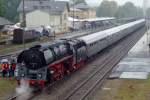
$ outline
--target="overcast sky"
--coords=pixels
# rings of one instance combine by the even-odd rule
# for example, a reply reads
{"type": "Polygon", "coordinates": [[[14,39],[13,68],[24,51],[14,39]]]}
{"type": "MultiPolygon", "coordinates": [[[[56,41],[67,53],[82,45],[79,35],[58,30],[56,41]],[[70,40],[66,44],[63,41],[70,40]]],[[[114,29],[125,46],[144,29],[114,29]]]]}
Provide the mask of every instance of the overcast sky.
{"type": "MultiPolygon", "coordinates": [[[[125,3],[129,1],[133,3],[137,6],[138,6],[142,7],[143,5],[143,0],[108,0],[111,1],[116,1],[119,5],[123,5],[125,3]]],[[[100,3],[104,0],[84,0],[88,2],[87,3],[93,6],[97,6],[101,4],[100,3]]],[[[150,0],[146,0],[144,1],[148,1],[145,3],[150,5],[150,0]],[[149,3],[147,2],[149,1],[149,3]]],[[[59,0],[62,1],[70,1],[68,0],[59,0]]]]}

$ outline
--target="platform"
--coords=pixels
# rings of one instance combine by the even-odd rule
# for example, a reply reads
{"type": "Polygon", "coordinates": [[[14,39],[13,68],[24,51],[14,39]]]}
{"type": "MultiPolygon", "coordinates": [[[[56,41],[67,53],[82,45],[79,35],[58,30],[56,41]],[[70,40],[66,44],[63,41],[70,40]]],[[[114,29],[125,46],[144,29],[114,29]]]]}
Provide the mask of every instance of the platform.
{"type": "Polygon", "coordinates": [[[147,79],[150,72],[150,52],[148,44],[147,34],[145,34],[136,44],[128,53],[126,57],[123,59],[121,61],[113,70],[110,76],[110,78],[118,78],[125,79],[123,78],[128,79],[147,79]]]}

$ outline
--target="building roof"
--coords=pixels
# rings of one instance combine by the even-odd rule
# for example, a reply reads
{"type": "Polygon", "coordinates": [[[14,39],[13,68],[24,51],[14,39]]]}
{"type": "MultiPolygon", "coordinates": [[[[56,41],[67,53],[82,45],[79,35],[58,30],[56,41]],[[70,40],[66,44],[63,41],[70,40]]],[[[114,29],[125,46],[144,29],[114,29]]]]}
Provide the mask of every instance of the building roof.
{"type": "Polygon", "coordinates": [[[98,18],[93,18],[83,19],[83,21],[86,21],[90,22],[95,21],[101,21],[114,20],[116,18],[112,17],[100,17],[98,18]]]}
{"type": "Polygon", "coordinates": [[[2,17],[0,17],[0,25],[9,25],[13,24],[13,23],[2,17]]]}
{"type": "Polygon", "coordinates": [[[82,10],[89,10],[91,8],[85,3],[80,3],[75,5],[74,4],[74,8],[82,10]]]}
{"type": "MultiPolygon", "coordinates": [[[[30,12],[36,10],[41,10],[48,11],[53,14],[62,14],[60,13],[64,12],[65,8],[66,8],[66,6],[69,11],[69,6],[68,2],[62,1],[57,1],[43,0],[25,0],[25,10],[26,12],[30,12]]],[[[17,10],[19,11],[17,12],[22,12],[23,10],[23,2],[21,2],[17,10]]]]}
{"type": "Polygon", "coordinates": [[[88,22],[99,21],[103,21],[114,20],[116,18],[112,17],[104,17],[92,18],[82,19],[78,19],[74,18],[73,20],[73,17],[68,17],[68,21],[78,21],[82,22],[87,21],[88,22]]]}

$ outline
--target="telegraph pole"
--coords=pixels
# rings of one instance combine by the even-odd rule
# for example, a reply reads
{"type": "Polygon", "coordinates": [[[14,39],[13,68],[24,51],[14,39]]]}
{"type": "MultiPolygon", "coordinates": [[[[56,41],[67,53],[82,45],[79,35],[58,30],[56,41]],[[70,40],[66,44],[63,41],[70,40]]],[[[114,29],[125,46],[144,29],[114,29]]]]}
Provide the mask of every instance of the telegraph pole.
{"type": "Polygon", "coordinates": [[[146,5],[145,4],[146,0],[143,0],[143,11],[144,19],[146,16],[146,5]]]}
{"type": "Polygon", "coordinates": [[[23,18],[22,22],[23,34],[23,42],[24,50],[26,48],[25,45],[25,32],[26,22],[26,18],[25,5],[25,0],[23,0],[23,7],[22,5],[23,9],[22,7],[23,11],[23,15],[22,18],[23,16],[22,20],[23,18]]]}
{"type": "Polygon", "coordinates": [[[148,0],[143,0],[143,14],[146,21],[147,35],[147,42],[149,49],[149,53],[150,51],[150,47],[149,34],[149,20],[147,19],[149,19],[146,12],[147,12],[147,6],[148,0]]]}
{"type": "Polygon", "coordinates": [[[75,1],[73,0],[73,32],[74,30],[74,25],[75,27],[74,23],[75,21],[74,20],[75,14],[75,10],[74,12],[75,8],[75,1]]]}

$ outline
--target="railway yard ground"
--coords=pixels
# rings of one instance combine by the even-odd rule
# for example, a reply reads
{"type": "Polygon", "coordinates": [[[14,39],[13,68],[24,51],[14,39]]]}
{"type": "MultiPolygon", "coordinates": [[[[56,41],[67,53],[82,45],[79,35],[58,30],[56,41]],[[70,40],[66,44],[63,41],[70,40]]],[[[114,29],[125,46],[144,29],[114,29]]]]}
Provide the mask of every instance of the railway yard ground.
{"type": "MultiPolygon", "coordinates": [[[[89,78],[90,81],[92,79],[90,74],[88,73],[91,73],[96,72],[99,67],[103,68],[104,71],[100,71],[101,74],[96,75],[94,76],[98,77],[98,75],[103,75],[103,73],[107,69],[102,67],[111,67],[111,63],[115,60],[116,60],[116,64],[113,65],[115,65],[123,58],[135,43],[143,34],[139,34],[143,32],[145,32],[145,27],[137,32],[137,37],[135,34],[135,38],[131,39],[132,37],[126,39],[121,41],[121,43],[116,43],[115,45],[117,46],[111,46],[102,51],[100,54],[84,67],[80,69],[81,70],[75,72],[70,76],[65,77],[65,79],[59,81],[51,87],[34,98],[32,99],[35,100],[149,100],[150,94],[150,79],[148,76],[147,80],[127,79],[118,79],[120,78],[114,79],[108,79],[104,81],[102,86],[102,83],[96,85],[88,94],[85,99],[77,98],[72,99],[70,95],[72,93],[76,94],[78,92],[73,90],[77,89],[79,91],[78,87],[82,88],[86,82],[85,80],[89,78]],[[102,64],[102,63],[106,63],[106,59],[110,63],[103,65],[102,64]],[[120,53],[120,55],[114,55],[118,53],[120,53]],[[126,49],[124,53],[123,50],[126,49]],[[125,40],[127,41],[129,42],[125,42],[125,40]],[[111,59],[107,58],[111,57],[111,59]],[[121,51],[116,51],[119,50],[121,51]]],[[[12,86],[12,90],[15,90],[16,84],[17,83],[13,81],[9,81],[8,84],[10,84],[10,89],[12,86]]],[[[138,51],[136,51],[136,54],[132,54],[132,52],[129,52],[127,56],[125,58],[129,56],[131,57],[131,56],[135,58],[138,53],[138,51]]],[[[1,100],[1,98],[7,98],[10,91],[8,91],[8,90],[4,93],[8,95],[5,96],[0,94],[0,99],[1,100]]],[[[145,53],[141,53],[141,50],[145,49],[145,46],[140,46],[141,48],[138,49],[140,51],[140,55],[137,56],[139,56],[145,53]]],[[[147,48],[146,50],[146,58],[150,57],[148,52],[149,52],[147,48]]],[[[136,46],[130,51],[132,51],[137,50],[137,45],[139,44],[139,41],[136,46]]],[[[146,42],[142,40],[139,40],[143,42],[140,42],[140,43],[146,46],[146,42]]],[[[0,81],[0,86],[2,82],[4,82],[2,81],[4,80],[0,81]]],[[[6,83],[2,83],[2,87],[6,83]]],[[[92,87],[92,86],[88,88],[89,90],[92,87]]],[[[115,72],[118,69],[114,69],[115,72]]],[[[80,93],[76,96],[81,95],[80,93]]],[[[2,92],[4,91],[0,91],[0,93],[2,92]]],[[[83,95],[85,95],[84,92],[83,95]]],[[[6,82],[7,84],[7,79],[6,82]]]]}

